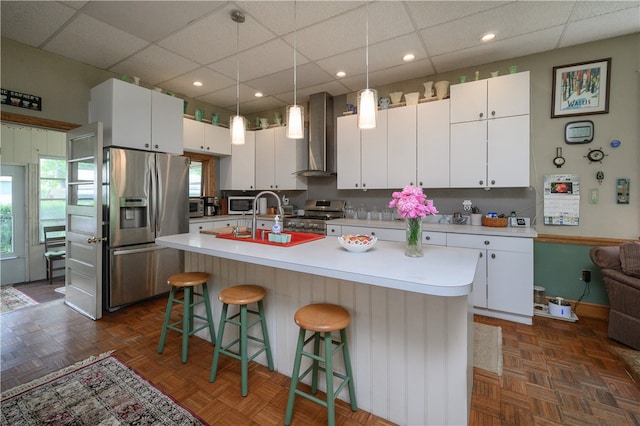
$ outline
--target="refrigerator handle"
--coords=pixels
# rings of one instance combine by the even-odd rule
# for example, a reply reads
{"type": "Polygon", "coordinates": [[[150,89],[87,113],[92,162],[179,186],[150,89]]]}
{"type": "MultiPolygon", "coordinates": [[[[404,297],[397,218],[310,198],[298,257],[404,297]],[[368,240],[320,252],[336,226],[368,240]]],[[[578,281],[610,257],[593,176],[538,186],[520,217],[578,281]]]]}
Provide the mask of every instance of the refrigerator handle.
{"type": "Polygon", "coordinates": [[[158,211],[158,177],[156,155],[152,153],[149,158],[152,163],[149,169],[149,187],[150,201],[149,210],[150,221],[154,234],[157,234],[158,230],[157,217],[158,211]]]}

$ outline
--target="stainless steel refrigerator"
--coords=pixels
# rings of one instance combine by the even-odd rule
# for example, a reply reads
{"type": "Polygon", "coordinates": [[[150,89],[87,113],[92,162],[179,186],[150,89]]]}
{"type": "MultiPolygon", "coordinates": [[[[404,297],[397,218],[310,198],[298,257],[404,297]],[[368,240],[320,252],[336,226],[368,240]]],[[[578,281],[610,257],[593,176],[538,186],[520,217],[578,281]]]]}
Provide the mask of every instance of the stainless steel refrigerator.
{"type": "Polygon", "coordinates": [[[103,174],[103,218],[105,218],[103,234],[108,236],[106,249],[103,256],[103,284],[105,309],[112,312],[126,305],[168,292],[167,279],[170,275],[183,271],[184,259],[182,251],[155,245],[155,237],[189,232],[188,185],[189,159],[181,156],[116,148],[105,148],[103,174]]]}

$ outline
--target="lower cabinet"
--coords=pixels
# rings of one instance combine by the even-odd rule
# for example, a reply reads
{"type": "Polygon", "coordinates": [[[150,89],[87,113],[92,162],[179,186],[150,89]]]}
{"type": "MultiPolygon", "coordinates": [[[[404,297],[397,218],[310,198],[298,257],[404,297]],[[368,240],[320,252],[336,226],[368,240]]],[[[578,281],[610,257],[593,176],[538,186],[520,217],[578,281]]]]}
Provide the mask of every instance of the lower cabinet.
{"type": "Polygon", "coordinates": [[[480,249],[480,258],[474,282],[474,307],[530,317],[533,315],[533,238],[500,237],[449,233],[447,237],[447,246],[480,249]]]}
{"type": "Polygon", "coordinates": [[[190,222],[189,227],[189,233],[197,233],[203,230],[207,230],[212,229],[225,227],[238,226],[238,219],[232,219],[224,218],[222,219],[216,219],[208,220],[204,221],[190,222]]]}
{"type": "Polygon", "coordinates": [[[405,241],[406,237],[406,230],[379,228],[375,227],[359,226],[346,226],[342,225],[342,233],[339,235],[354,234],[364,234],[371,235],[376,237],[380,240],[387,241],[393,241],[400,242],[405,241]]]}

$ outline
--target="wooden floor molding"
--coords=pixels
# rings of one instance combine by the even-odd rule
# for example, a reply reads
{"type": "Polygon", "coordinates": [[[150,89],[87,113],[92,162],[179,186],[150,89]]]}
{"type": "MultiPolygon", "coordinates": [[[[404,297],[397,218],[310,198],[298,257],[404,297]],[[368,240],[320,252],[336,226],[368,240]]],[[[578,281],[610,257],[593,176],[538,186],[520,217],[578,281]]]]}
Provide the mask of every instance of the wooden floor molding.
{"type": "MultiPolygon", "coordinates": [[[[250,366],[248,398],[241,397],[238,361],[222,356],[217,381],[211,385],[208,380],[213,350],[211,343],[193,337],[189,344],[189,361],[185,364],[180,363],[180,342],[177,333],[169,333],[164,354],[156,354],[166,300],[162,298],[138,304],[114,313],[108,313],[99,321],[91,321],[65,306],[59,298],[38,305],[3,314],[1,334],[1,387],[3,391],[99,353],[114,350],[117,357],[155,385],[182,403],[210,424],[247,425],[283,425],[289,382],[287,377],[254,363],[250,366]]],[[[640,385],[632,380],[613,348],[622,346],[606,337],[607,321],[585,317],[574,323],[536,316],[532,326],[476,315],[475,321],[502,327],[504,367],[502,376],[475,369],[470,425],[584,425],[591,424],[640,425],[640,385]]],[[[297,398],[293,425],[326,425],[325,409],[302,398],[297,398]]],[[[390,422],[360,410],[353,414],[347,403],[339,402],[337,409],[336,425],[390,425],[390,422]]],[[[24,286],[21,291],[33,296],[24,286]]],[[[52,292],[56,285],[45,286],[52,292]]]]}

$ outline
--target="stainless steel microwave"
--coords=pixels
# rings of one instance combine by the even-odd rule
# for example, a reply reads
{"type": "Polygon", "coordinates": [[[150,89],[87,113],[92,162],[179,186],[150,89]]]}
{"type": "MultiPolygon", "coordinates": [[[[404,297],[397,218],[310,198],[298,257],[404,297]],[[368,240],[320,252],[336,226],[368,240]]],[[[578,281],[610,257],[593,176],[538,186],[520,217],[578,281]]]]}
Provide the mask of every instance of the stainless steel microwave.
{"type": "Polygon", "coordinates": [[[204,200],[200,198],[189,198],[189,218],[203,217],[204,215],[204,200]]]}
{"type": "Polygon", "coordinates": [[[228,215],[252,214],[254,206],[253,207],[254,200],[254,196],[228,196],[228,215]]]}

